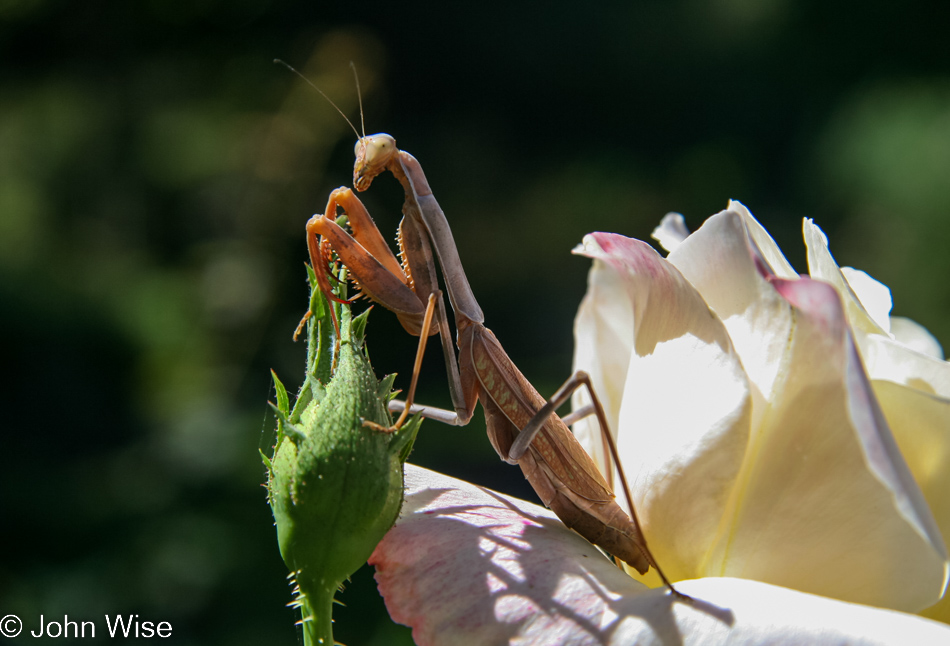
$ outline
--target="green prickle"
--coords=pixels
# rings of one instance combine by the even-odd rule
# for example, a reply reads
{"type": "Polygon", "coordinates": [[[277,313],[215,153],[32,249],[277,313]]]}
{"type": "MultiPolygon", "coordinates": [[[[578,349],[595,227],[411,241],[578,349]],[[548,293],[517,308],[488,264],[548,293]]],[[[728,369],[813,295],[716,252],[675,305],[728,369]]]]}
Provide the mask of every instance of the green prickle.
{"type": "Polygon", "coordinates": [[[362,345],[367,312],[353,320],[347,306],[341,306],[339,351],[334,372],[325,385],[333,357],[332,325],[328,313],[330,308],[312,279],[311,311],[315,313],[308,325],[308,362],[306,378],[292,410],[284,385],[274,376],[278,405],[273,404],[278,420],[277,438],[273,456],[262,455],[268,474],[268,497],[276,522],[281,554],[296,583],[294,604],[301,608],[305,644],[332,646],[332,605],[335,592],[367,559],[379,541],[395,521],[403,500],[403,466],[422,419],[414,418],[396,432],[384,432],[364,426],[364,419],[386,427],[393,423],[386,407],[391,395],[392,379],[377,380],[362,345]]]}

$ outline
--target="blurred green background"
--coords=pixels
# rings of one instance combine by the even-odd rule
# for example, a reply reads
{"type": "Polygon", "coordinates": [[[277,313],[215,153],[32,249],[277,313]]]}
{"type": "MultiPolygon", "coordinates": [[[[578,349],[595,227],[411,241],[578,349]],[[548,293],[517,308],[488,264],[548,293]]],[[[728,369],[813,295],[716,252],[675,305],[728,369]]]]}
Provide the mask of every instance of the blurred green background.
{"type": "MultiPolygon", "coordinates": [[[[805,271],[800,218],[812,216],[827,233],[839,264],[860,267],[893,288],[896,312],[925,324],[946,345],[950,337],[950,75],[947,3],[760,0],[467,4],[395,2],[0,0],[0,348],[2,420],[0,615],[93,618],[124,612],[174,624],[174,644],[294,644],[297,638],[258,455],[273,367],[291,389],[303,378],[304,347],[290,337],[306,306],[304,223],[335,187],[350,183],[355,137],[331,106],[273,59],[279,57],[302,70],[359,123],[349,61],[361,72],[367,132],[387,131],[420,160],[454,228],[463,261],[491,326],[512,357],[543,394],[552,392],[570,372],[573,315],[585,288],[587,262],[568,253],[587,231],[606,229],[645,239],[667,211],[681,211],[693,229],[736,197],[766,225],[800,271],[805,271]]],[[[411,461],[530,498],[518,469],[502,464],[489,446],[480,415],[465,430],[425,423],[411,461]]],[[[366,567],[339,598],[336,639],[348,644],[410,644],[409,631],[390,622],[366,567]]],[[[416,343],[380,308],[369,320],[369,348],[378,373],[398,372],[404,388],[416,343]]],[[[397,183],[386,175],[364,199],[387,237],[395,233],[402,197],[397,183]]],[[[419,401],[447,405],[442,359],[434,351],[427,362],[419,401]]]]}

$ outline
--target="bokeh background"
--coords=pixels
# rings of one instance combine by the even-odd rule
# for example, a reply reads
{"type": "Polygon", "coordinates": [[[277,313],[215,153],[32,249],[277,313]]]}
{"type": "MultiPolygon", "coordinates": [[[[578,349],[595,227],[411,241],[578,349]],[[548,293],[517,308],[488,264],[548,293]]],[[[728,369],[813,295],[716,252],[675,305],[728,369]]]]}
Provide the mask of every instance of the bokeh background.
{"type": "MultiPolygon", "coordinates": [[[[349,61],[360,70],[367,132],[388,131],[421,161],[454,229],[461,256],[491,328],[539,391],[550,394],[570,372],[573,317],[585,287],[587,262],[568,253],[587,231],[606,229],[645,239],[666,211],[681,211],[693,229],[736,197],[766,224],[799,271],[806,271],[800,218],[812,217],[827,231],[838,262],[864,269],[893,288],[896,313],[914,318],[950,344],[950,142],[950,4],[918,1],[664,0],[591,3],[461,3],[172,0],[0,0],[0,411],[3,467],[0,471],[0,615],[93,618],[124,612],[174,624],[174,644],[293,644],[298,640],[257,452],[266,428],[270,367],[293,389],[303,376],[304,347],[290,336],[306,306],[304,223],[335,187],[350,183],[354,134],[325,100],[272,59],[285,59],[322,87],[358,125],[359,115],[349,61]]],[[[530,498],[519,471],[496,459],[479,415],[467,429],[425,423],[411,461],[530,498]]],[[[366,567],[339,598],[336,638],[346,644],[409,644],[409,631],[390,622],[366,567]]],[[[378,374],[398,371],[404,388],[416,343],[380,308],[370,318],[369,347],[378,374]]],[[[397,183],[386,175],[364,198],[386,236],[395,233],[402,198],[397,183]]],[[[427,362],[419,400],[447,404],[441,358],[434,351],[427,362]]]]}

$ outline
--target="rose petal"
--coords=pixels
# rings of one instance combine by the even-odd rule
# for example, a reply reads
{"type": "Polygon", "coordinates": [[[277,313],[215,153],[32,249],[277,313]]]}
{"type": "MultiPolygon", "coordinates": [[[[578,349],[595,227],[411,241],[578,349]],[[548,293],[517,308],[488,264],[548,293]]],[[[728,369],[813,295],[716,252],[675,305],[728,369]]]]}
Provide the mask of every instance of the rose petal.
{"type": "MultiPolygon", "coordinates": [[[[950,399],[938,397],[906,386],[887,381],[873,381],[873,387],[899,447],[925,498],[944,537],[950,536],[950,442],[950,399]]],[[[938,604],[921,613],[926,616],[950,623],[950,596],[946,595],[938,604]]]]}
{"type": "MultiPolygon", "coordinates": [[[[626,379],[620,438],[626,471],[639,474],[634,494],[647,537],[671,578],[702,574],[736,574],[878,605],[917,610],[938,599],[947,568],[944,544],[879,411],[848,332],[841,305],[833,290],[813,281],[775,281],[777,292],[766,284],[762,267],[784,261],[777,249],[765,255],[755,241],[775,245],[743,207],[744,213],[721,213],[680,245],[670,257],[699,288],[747,353],[757,402],[769,401],[768,415],[755,414],[749,464],[730,507],[720,504],[735,473],[712,464],[703,474],[702,428],[712,428],[714,442],[728,436],[710,419],[698,419],[689,443],[675,428],[689,402],[689,379],[663,379],[693,361],[696,374],[705,375],[708,363],[701,349],[689,348],[687,331],[700,317],[681,278],[643,244],[599,233],[585,240],[588,254],[608,260],[623,278],[634,306],[635,349],[626,379]],[[663,335],[678,340],[664,366],[650,365],[658,356],[655,339],[663,335]],[[707,490],[677,486],[698,472],[706,477],[707,490]],[[901,559],[915,576],[903,579],[893,564],[901,559]],[[713,526],[713,510],[723,513],[720,524],[713,526]],[[666,435],[673,426],[673,441],[661,444],[666,435]],[[868,562],[890,564],[867,569],[868,562]]],[[[709,404],[695,407],[708,412],[709,404]]]]}
{"type": "Polygon", "coordinates": [[[892,299],[890,289],[863,271],[848,267],[841,267],[840,271],[853,293],[864,309],[877,325],[886,332],[890,333],[890,312],[892,308],[892,299]]]}
{"type": "Polygon", "coordinates": [[[692,283],[723,322],[754,388],[754,410],[751,427],[757,428],[768,407],[776,380],[784,366],[783,362],[792,325],[790,307],[787,301],[778,294],[761,270],[762,253],[756,245],[748,227],[751,214],[742,215],[733,211],[724,211],[711,217],[679,248],[667,258],[692,283]]]}
{"type": "MultiPolygon", "coordinates": [[[[691,615],[693,619],[704,620],[702,625],[683,627],[686,611],[681,611],[680,604],[673,606],[684,644],[851,644],[943,644],[950,636],[950,627],[902,613],[838,601],[749,580],[726,578],[705,578],[679,583],[677,589],[714,607],[731,610],[735,617],[735,625],[731,630],[698,614],[691,615]]],[[[655,643],[667,643],[657,639],[655,643]]]]}
{"type": "Polygon", "coordinates": [[[913,616],[835,601],[751,581],[717,578],[681,582],[677,588],[694,598],[689,602],[677,601],[664,589],[648,590],[620,572],[585,541],[559,524],[545,509],[406,464],[406,502],[396,526],[385,536],[369,561],[376,566],[379,586],[394,620],[412,626],[414,641],[422,646],[516,643],[520,646],[663,644],[703,645],[768,643],[773,644],[936,644],[950,641],[950,627],[913,616]]]}
{"type": "Polygon", "coordinates": [[[752,215],[746,207],[738,201],[730,200],[726,210],[737,213],[742,217],[755,244],[773,274],[781,278],[791,279],[796,278],[798,274],[784,256],[772,237],[752,215]]]}
{"type": "Polygon", "coordinates": [[[827,237],[812,220],[805,218],[803,222],[803,232],[807,249],[807,255],[810,277],[822,280],[834,286],[840,294],[847,312],[848,318],[854,331],[859,334],[877,334],[887,336],[888,332],[868,313],[837,265],[828,248],[827,237]]]}
{"type": "MultiPolygon", "coordinates": [[[[877,320],[883,315],[879,312],[874,319],[869,314],[835,262],[828,248],[826,235],[810,220],[806,219],[803,226],[808,253],[810,274],[835,286],[844,301],[849,320],[853,328],[870,376],[874,379],[884,379],[934,392],[944,397],[950,397],[950,364],[942,360],[942,352],[936,340],[922,327],[906,319],[896,319],[901,338],[893,337],[877,320]],[[923,352],[902,342],[903,337],[922,347],[923,352]]],[[[868,277],[866,278],[880,285],[877,297],[869,297],[867,284],[862,288],[868,300],[880,301],[880,288],[887,288],[868,277]]]]}
{"type": "MultiPolygon", "coordinates": [[[[616,439],[624,385],[633,343],[633,310],[617,273],[599,260],[595,260],[588,276],[588,288],[579,309],[574,328],[575,338],[574,371],[582,370],[588,373],[606,414],[611,433],[616,439]]],[[[578,440],[592,457],[602,472],[607,473],[607,460],[599,426],[591,417],[574,424],[573,430],[578,440]]],[[[591,402],[586,389],[578,389],[572,397],[573,410],[578,410],[591,402]]]]}
{"type": "Polygon", "coordinates": [[[376,578],[393,620],[412,627],[416,644],[597,643],[618,619],[618,602],[628,603],[648,590],[627,576],[580,536],[562,525],[549,510],[406,464],[406,501],[396,526],[386,535],[368,562],[377,568],[376,578]],[[566,640],[546,642],[537,636],[549,630],[566,640]]]}
{"type": "MultiPolygon", "coordinates": [[[[861,300],[844,279],[845,270],[839,270],[827,247],[827,240],[822,231],[809,220],[805,220],[804,227],[810,270],[813,275],[834,285],[845,302],[849,319],[856,332],[856,340],[871,379],[891,381],[945,399],[950,398],[950,363],[942,360],[942,352],[938,343],[925,329],[912,321],[895,317],[887,322],[887,328],[894,324],[894,335],[887,334],[878,321],[884,315],[881,290],[888,289],[868,276],[861,290],[861,300]],[[863,304],[865,300],[879,303],[873,307],[879,310],[872,321],[863,304]],[[866,281],[872,281],[880,287],[871,287],[866,281]],[[871,296],[870,292],[877,292],[877,296],[871,296]]],[[[904,411],[888,411],[885,403],[885,412],[890,420],[897,418],[904,411]]]]}
{"type": "Polygon", "coordinates": [[[646,243],[613,234],[596,233],[585,237],[583,253],[607,264],[617,275],[626,291],[612,296],[632,305],[633,326],[626,333],[634,340],[625,382],[618,432],[618,449],[626,471],[634,481],[632,495],[651,548],[668,576],[674,580],[698,576],[712,543],[718,538],[721,522],[747,445],[751,408],[749,385],[723,324],[710,310],[692,285],[646,243]]]}
{"type": "Polygon", "coordinates": [[[651,237],[659,243],[664,250],[671,252],[691,234],[686,226],[685,220],[682,214],[674,212],[670,212],[664,216],[660,223],[652,232],[651,237]]]}
{"type": "Polygon", "coordinates": [[[792,304],[794,324],[783,369],[784,384],[777,388],[770,412],[749,446],[753,459],[737,501],[736,517],[722,543],[723,552],[713,562],[722,561],[722,574],[752,578],[822,595],[915,612],[935,602],[940,596],[946,573],[946,549],[925,501],[908,470],[876,402],[852,340],[836,290],[824,283],[804,278],[796,281],[774,280],[775,288],[792,304]]]}
{"type": "Polygon", "coordinates": [[[942,361],[910,349],[897,341],[878,335],[867,335],[863,340],[861,350],[871,378],[895,382],[931,394],[950,399],[950,363],[942,361]]]}
{"type": "Polygon", "coordinates": [[[913,350],[939,360],[944,360],[944,355],[940,344],[934,336],[925,328],[907,317],[890,317],[890,331],[895,340],[913,350]]]}
{"type": "MultiPolygon", "coordinates": [[[[724,536],[722,550],[707,562],[707,574],[732,573],[854,600],[845,590],[829,587],[820,578],[850,580],[844,573],[817,567],[823,574],[812,577],[811,568],[800,568],[794,558],[789,564],[781,556],[819,550],[809,558],[839,563],[837,549],[863,540],[868,526],[888,521],[907,526],[899,510],[880,520],[874,506],[864,504],[865,513],[839,526],[839,545],[824,540],[821,526],[834,505],[822,502],[812,508],[785,509],[786,520],[795,526],[795,532],[786,532],[781,523],[775,524],[771,533],[759,523],[774,524],[768,516],[771,495],[794,506],[797,493],[803,501],[816,496],[810,488],[834,487],[869,477],[865,463],[858,454],[851,462],[857,474],[845,472],[829,462],[827,473],[805,476],[802,489],[796,491],[793,483],[809,472],[807,464],[795,465],[793,454],[761,452],[763,447],[793,442],[802,420],[824,438],[836,436],[850,447],[851,454],[862,452],[853,440],[854,433],[889,434],[885,423],[855,429],[856,420],[844,414],[849,402],[868,402],[871,398],[859,363],[851,362],[850,379],[843,345],[845,322],[834,315],[841,308],[833,292],[811,282],[790,284],[778,280],[783,290],[776,290],[758,269],[762,254],[747,231],[750,213],[744,218],[727,211],[712,217],[668,258],[693,283],[727,327],[756,391],[751,469],[758,469],[770,483],[750,480],[743,489],[758,492],[764,518],[738,520],[724,536]],[[806,392],[811,388],[827,396],[825,404],[842,411],[842,416],[813,421],[798,407],[783,412],[782,402],[802,396],[797,392],[786,392],[791,374],[801,382],[792,390],[806,392]],[[755,544],[763,551],[762,562],[751,569],[726,552],[730,539],[747,531],[753,532],[755,544]],[[795,310],[779,291],[798,297],[808,311],[795,310]],[[828,354],[808,352],[808,348],[822,348],[830,342],[838,347],[828,354]],[[826,336],[832,327],[840,338],[837,344],[826,336]],[[770,455],[783,464],[776,466],[764,461],[770,455]],[[830,388],[822,381],[835,374],[830,388]],[[793,326],[793,321],[809,322],[813,324],[793,326]],[[848,379],[859,385],[848,388],[848,379]]],[[[869,484],[879,495],[888,495],[873,478],[869,484]]],[[[814,416],[823,416],[822,408],[813,405],[814,416]]],[[[901,461],[896,448],[889,459],[901,461]]],[[[906,486],[892,483],[899,491],[906,486]]],[[[876,587],[887,589],[886,581],[876,587]]]]}
{"type": "MultiPolygon", "coordinates": [[[[853,303],[856,292],[863,304],[869,300],[866,287],[852,291],[843,287],[839,277],[848,274],[845,270],[839,271],[827,247],[827,239],[818,227],[806,219],[804,229],[811,272],[836,286],[849,306],[848,313],[857,331],[856,339],[885,416],[892,428],[896,439],[944,537],[950,536],[950,510],[946,499],[950,476],[946,452],[950,446],[950,364],[942,360],[942,350],[934,338],[921,326],[909,320],[895,317],[888,321],[892,336],[876,333],[879,327],[866,324],[864,307],[853,303]]],[[[938,608],[931,610],[929,616],[938,616],[950,620],[950,603],[945,599],[938,608]]],[[[884,313],[880,311],[874,317],[878,322],[884,313]]],[[[878,293],[877,301],[881,301],[880,286],[878,293]]]]}
{"type": "MultiPolygon", "coordinates": [[[[807,340],[801,336],[802,330],[793,330],[792,322],[801,318],[801,312],[792,312],[790,305],[760,273],[758,266],[761,253],[746,232],[751,216],[747,211],[744,218],[727,211],[712,217],[668,258],[697,288],[726,326],[753,384],[757,386],[753,419],[753,428],[761,432],[794,433],[794,417],[813,423],[798,410],[789,410],[790,425],[777,416],[782,398],[789,395],[778,392],[786,386],[785,375],[792,374],[816,377],[816,388],[822,375],[838,374],[837,395],[832,390],[825,393],[841,399],[837,406],[841,411],[847,399],[867,402],[874,397],[867,390],[860,365],[852,362],[852,372],[861,377],[856,388],[848,388],[842,361],[835,365],[824,365],[827,359],[835,355],[814,354],[815,365],[809,365],[807,353],[797,352],[790,339],[807,345],[825,343],[826,339],[807,340]],[[765,428],[759,427],[763,409],[769,414],[765,428]]],[[[809,529],[816,522],[825,522],[820,504],[813,511],[799,510],[794,522],[802,533],[821,537],[821,531],[809,529]]],[[[849,528],[842,527],[842,545],[860,541],[867,525],[877,523],[873,506],[863,505],[871,514],[849,528]]],[[[765,566],[755,577],[767,581],[788,583],[783,574],[766,572],[765,566]]],[[[782,499],[794,499],[791,491],[782,490],[783,484],[763,490],[782,499]]],[[[785,530],[779,529],[779,543],[767,544],[760,535],[757,542],[773,552],[788,544],[780,539],[785,530]]],[[[854,423],[844,420],[843,424],[827,431],[851,434],[854,423]]],[[[846,480],[851,476],[830,465],[828,475],[846,480]]],[[[806,294],[814,290],[807,282],[787,290],[806,294]]],[[[821,313],[821,297],[802,300],[821,313]]],[[[815,423],[815,428],[838,424],[838,419],[827,418],[815,423]]],[[[833,310],[839,307],[831,293],[818,287],[817,292],[824,292],[833,310]]],[[[785,473],[790,460],[781,452],[775,456],[785,462],[786,469],[778,469],[774,473],[785,473]]],[[[881,302],[883,286],[876,282],[878,293],[867,298],[881,302]]],[[[889,516],[897,524],[905,524],[899,512],[889,516]]],[[[830,589],[804,587],[808,590],[833,595],[830,589]]],[[[887,434],[886,425],[881,423],[879,431],[867,429],[873,436],[875,432],[887,434]]],[[[853,462],[859,471],[865,471],[863,460],[853,462]]],[[[761,490],[761,484],[751,482],[746,488],[761,490]]],[[[875,335],[875,339],[898,346],[885,337],[875,335]]],[[[874,286],[862,285],[866,294],[875,290],[874,286]]],[[[749,455],[761,457],[754,445],[749,455]]],[[[771,472],[771,465],[763,465],[764,472],[771,472]]],[[[716,566],[715,559],[710,559],[709,566],[716,566]]],[[[822,337],[821,328],[812,328],[822,337]]],[[[800,552],[804,544],[794,548],[800,552]]],[[[841,329],[845,322],[835,324],[841,329]]],[[[900,459],[893,450],[895,461],[900,459]]]]}

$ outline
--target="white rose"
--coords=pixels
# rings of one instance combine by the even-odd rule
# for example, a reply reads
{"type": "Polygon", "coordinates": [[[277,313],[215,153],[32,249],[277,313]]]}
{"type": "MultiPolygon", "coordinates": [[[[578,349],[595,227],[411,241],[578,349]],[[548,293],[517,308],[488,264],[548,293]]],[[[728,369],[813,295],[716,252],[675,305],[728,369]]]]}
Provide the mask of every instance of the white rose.
{"type": "MultiPolygon", "coordinates": [[[[587,293],[577,318],[575,367],[589,372],[609,414],[626,472],[634,479],[632,495],[654,555],[672,580],[719,576],[752,579],[838,599],[917,613],[939,602],[946,585],[948,561],[942,533],[950,532],[950,366],[939,355],[939,345],[919,326],[904,320],[891,321],[889,290],[861,272],[838,270],[820,230],[808,219],[804,225],[811,278],[800,278],[762,227],[741,204],[734,202],[688,237],[680,220],[670,215],[655,234],[671,252],[665,260],[645,243],[610,234],[590,234],[576,252],[595,258],[587,293]]],[[[587,420],[574,429],[601,466],[605,464],[597,426],[587,420]]],[[[949,606],[942,604],[925,614],[946,619],[949,606]]]]}
{"type": "MultiPolygon", "coordinates": [[[[915,323],[889,317],[889,291],[864,273],[838,270],[817,227],[804,223],[812,278],[799,278],[763,228],[735,201],[690,236],[678,218],[668,218],[656,234],[672,252],[666,260],[645,243],[613,234],[590,234],[578,252],[596,259],[577,320],[576,368],[590,372],[609,415],[646,537],[663,570],[692,601],[679,601],[647,576],[646,585],[622,574],[591,545],[559,523],[549,511],[407,464],[404,511],[370,558],[392,619],[411,626],[416,644],[710,644],[950,644],[949,626],[905,613],[918,612],[947,621],[947,552],[941,533],[950,531],[950,371],[935,340],[915,323]]],[[[605,466],[599,429],[586,419],[574,427],[596,460],[605,466]]]]}

